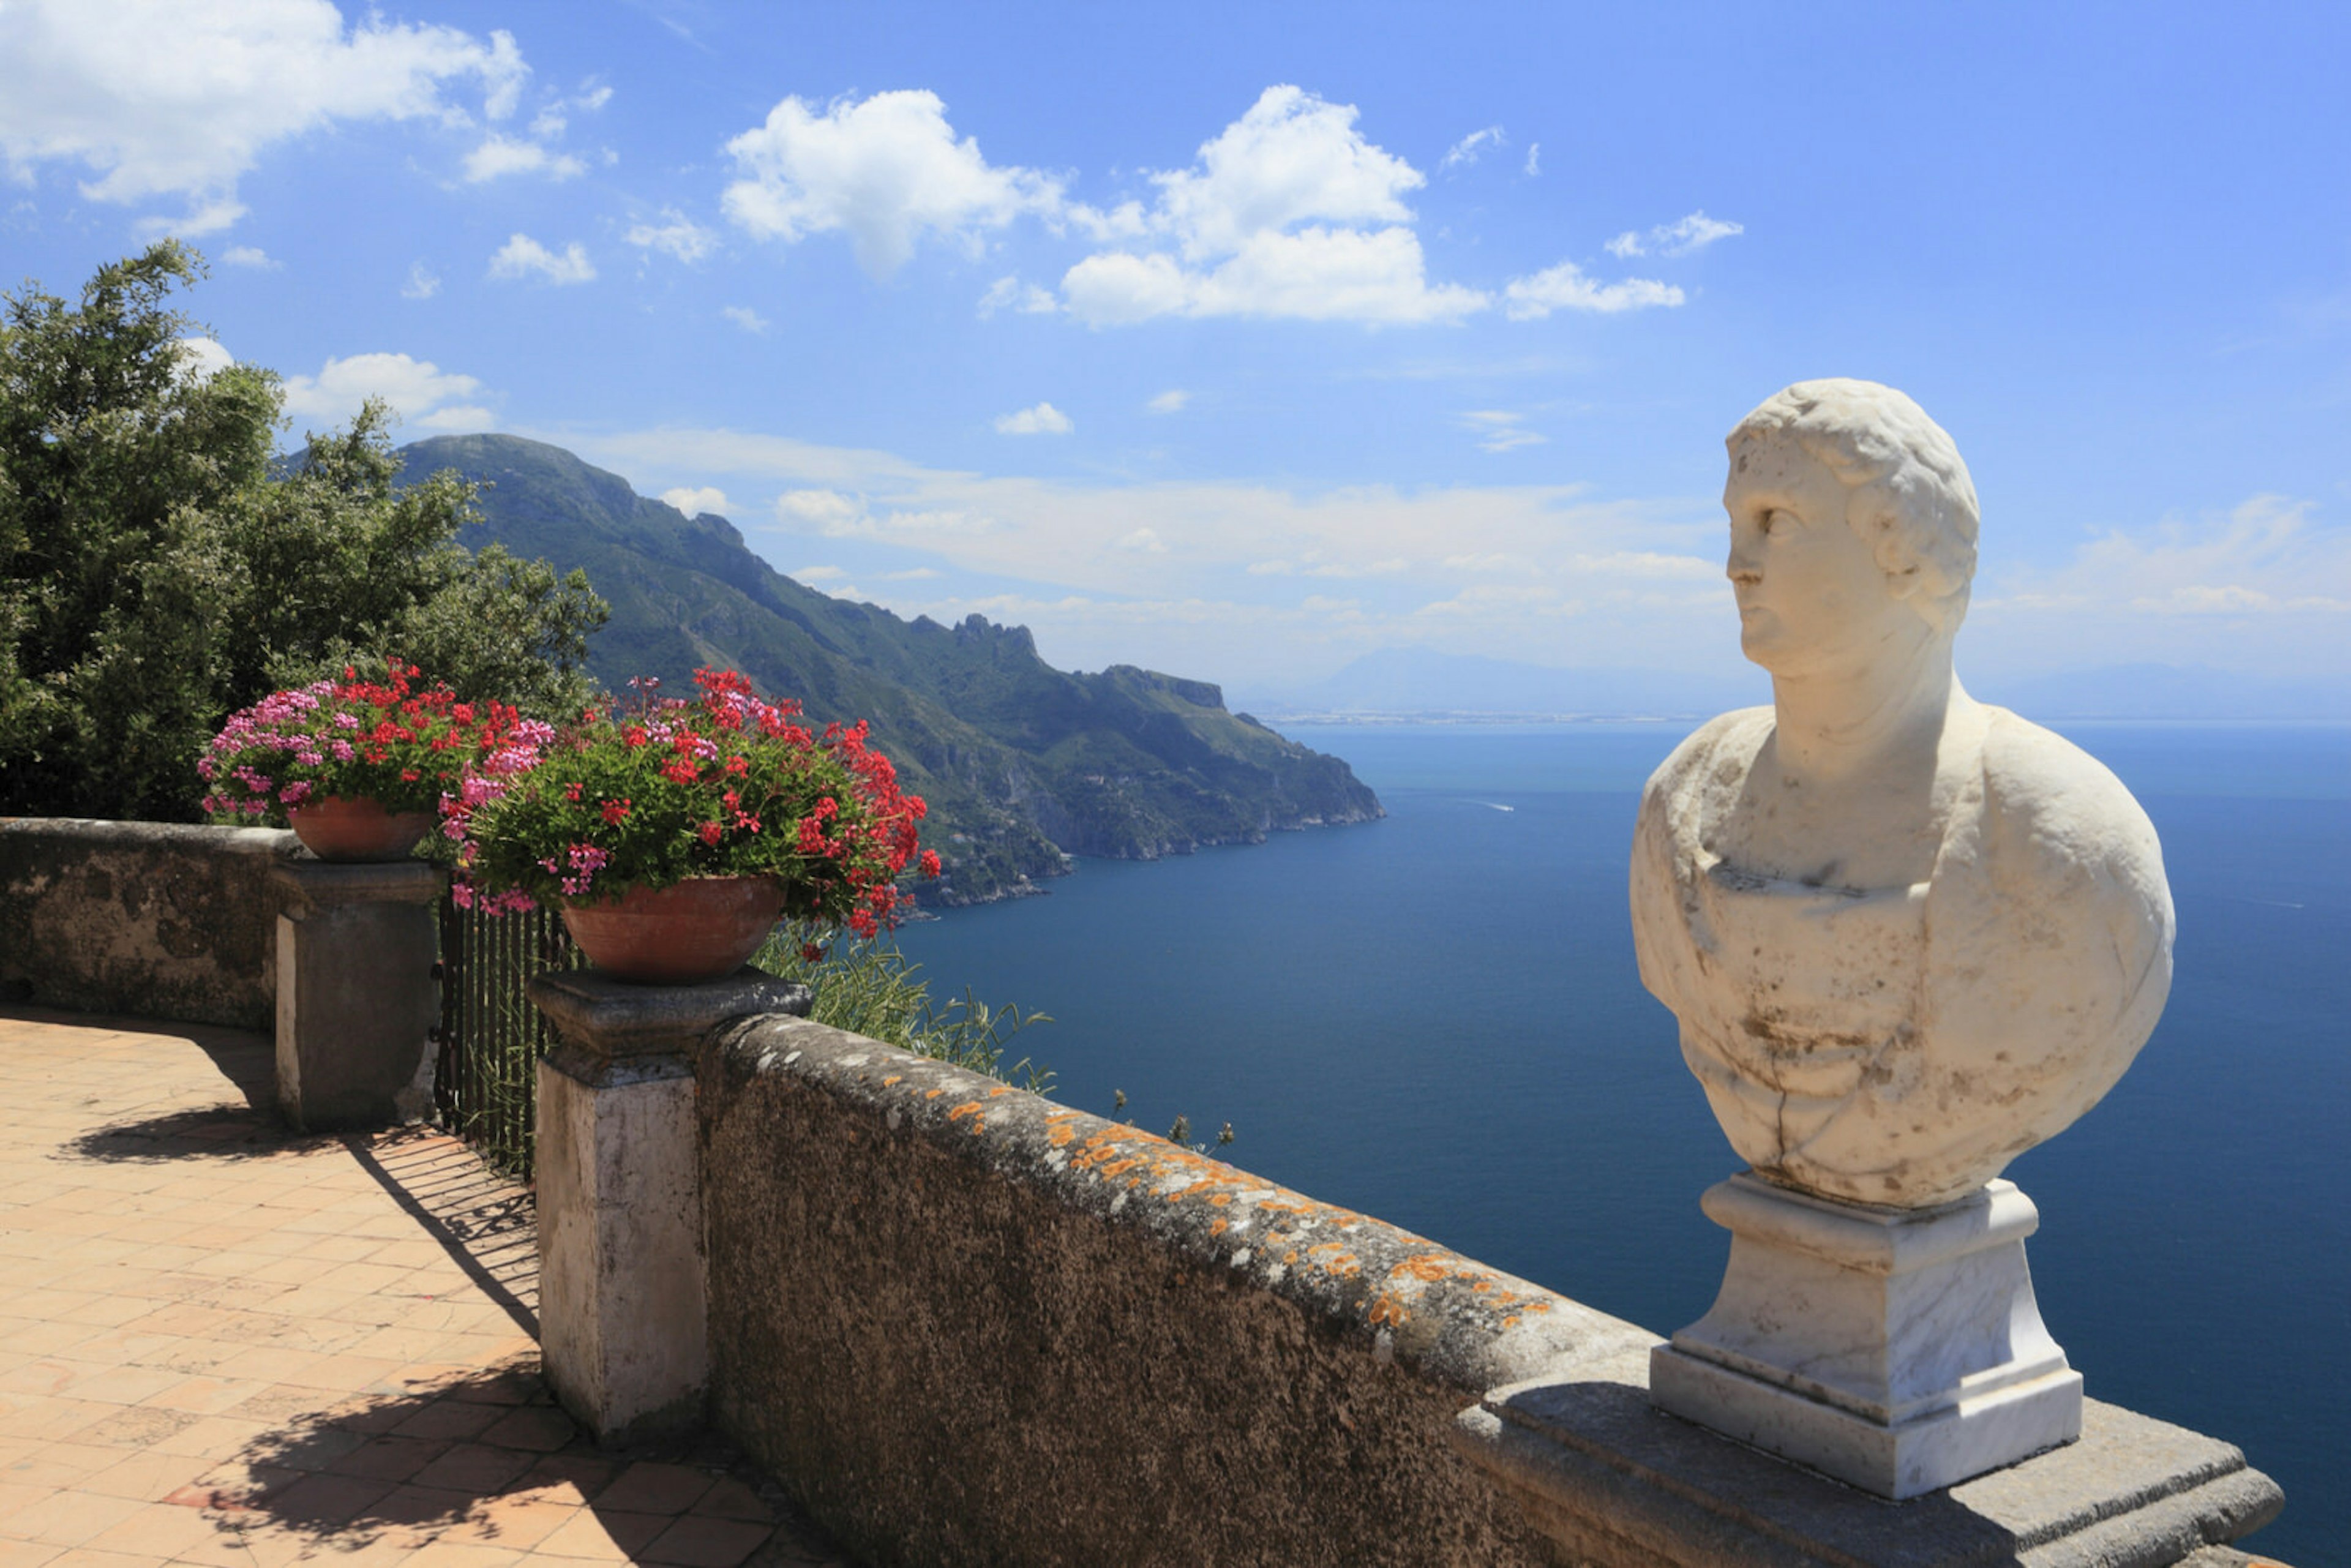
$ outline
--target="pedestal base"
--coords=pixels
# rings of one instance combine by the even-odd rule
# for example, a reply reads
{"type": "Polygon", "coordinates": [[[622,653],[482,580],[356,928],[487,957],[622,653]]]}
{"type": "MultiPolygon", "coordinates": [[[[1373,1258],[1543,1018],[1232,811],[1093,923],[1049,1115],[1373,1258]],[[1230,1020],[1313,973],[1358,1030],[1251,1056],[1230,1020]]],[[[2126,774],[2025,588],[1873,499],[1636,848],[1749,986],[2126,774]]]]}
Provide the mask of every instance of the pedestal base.
{"type": "Polygon", "coordinates": [[[2022,1245],[2037,1226],[2037,1210],[2011,1183],[1998,1180],[1959,1202],[1922,1211],[1883,1209],[1824,1200],[1742,1175],[1711,1188],[1701,1201],[1708,1216],[1733,1232],[1730,1263],[1714,1309],[1651,1354],[1651,1398],[1661,1408],[1883,1497],[1902,1500],[1941,1489],[2079,1437],[2083,1385],[2041,1322],[2022,1245]]]}
{"type": "Polygon", "coordinates": [[[425,1106],[416,1091],[439,1007],[434,971],[437,940],[433,906],[445,883],[445,873],[428,862],[342,863],[301,860],[281,863],[270,873],[285,900],[277,925],[276,1041],[278,1105],[291,1125],[308,1131],[388,1126],[417,1118],[425,1106]]]}
{"type": "Polygon", "coordinates": [[[624,1442],[693,1427],[702,1419],[708,1368],[698,1139],[692,1056],[705,1034],[729,1019],[763,1012],[807,1013],[812,1000],[808,988],[747,969],[729,978],[694,987],[623,985],[592,970],[544,973],[529,982],[530,999],[556,1025],[562,1044],[538,1065],[536,1143],[543,1367],[563,1406],[602,1443],[624,1442]]]}

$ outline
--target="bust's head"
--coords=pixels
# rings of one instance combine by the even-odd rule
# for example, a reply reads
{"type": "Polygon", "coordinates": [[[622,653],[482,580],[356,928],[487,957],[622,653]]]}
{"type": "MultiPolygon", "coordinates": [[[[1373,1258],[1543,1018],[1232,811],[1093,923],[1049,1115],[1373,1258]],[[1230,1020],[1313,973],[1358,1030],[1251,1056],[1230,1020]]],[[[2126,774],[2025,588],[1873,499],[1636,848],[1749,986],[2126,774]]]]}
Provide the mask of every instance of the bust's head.
{"type": "Polygon", "coordinates": [[[1741,421],[1726,440],[1731,471],[1724,497],[1733,529],[1731,576],[1740,585],[1750,654],[1770,667],[1813,627],[1847,626],[1891,601],[1923,618],[1933,635],[1949,638],[1964,615],[1975,564],[1979,516],[1974,486],[1952,440],[1909,397],[1889,387],[1856,380],[1827,379],[1797,382],[1769,399],[1741,421]],[[1779,507],[1785,507],[1787,526],[1828,528],[1840,522],[1852,538],[1814,537],[1803,559],[1793,559],[1786,535],[1777,546],[1768,537],[1779,507]],[[1770,576],[1774,550],[1785,560],[1784,585],[1746,581],[1770,576]],[[1763,607],[1750,605],[1750,587],[1763,607]]]}

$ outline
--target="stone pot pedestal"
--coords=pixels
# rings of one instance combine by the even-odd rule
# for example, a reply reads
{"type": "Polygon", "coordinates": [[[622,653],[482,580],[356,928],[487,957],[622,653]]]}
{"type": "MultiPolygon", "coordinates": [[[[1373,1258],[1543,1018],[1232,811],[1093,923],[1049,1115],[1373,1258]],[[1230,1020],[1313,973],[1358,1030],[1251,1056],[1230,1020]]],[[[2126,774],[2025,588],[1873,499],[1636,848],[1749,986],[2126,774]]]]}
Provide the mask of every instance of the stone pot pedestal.
{"type": "Polygon", "coordinates": [[[385,1127],[419,1117],[426,1108],[422,1077],[440,1006],[434,967],[438,940],[433,906],[446,884],[446,873],[428,862],[340,863],[303,859],[280,862],[269,873],[282,901],[276,928],[276,1045],[277,1096],[281,1112],[298,1130],[385,1127]]]}
{"type": "Polygon", "coordinates": [[[1701,1201],[1707,1215],[1733,1233],[1730,1260],[1718,1301],[1706,1316],[1651,1353],[1650,1396],[1658,1407],[1885,1498],[1905,1500],[1955,1484],[2080,1437],[2083,1381],[2042,1324],[2022,1248],[2039,1222],[2035,1206],[2011,1183],[2000,1179],[1953,1203],[1919,1210],[1879,1208],[1820,1198],[1742,1174],[1708,1190],[1701,1201]]]}
{"type": "Polygon", "coordinates": [[[747,968],[725,978],[686,987],[620,983],[593,969],[544,973],[529,982],[529,998],[553,1023],[561,1043],[537,1066],[536,1170],[542,1358],[545,1375],[559,1401],[602,1443],[626,1442],[693,1427],[702,1420],[709,1364],[693,1055],[709,1031],[728,1019],[761,1013],[807,1014],[812,998],[809,988],[747,968]]]}

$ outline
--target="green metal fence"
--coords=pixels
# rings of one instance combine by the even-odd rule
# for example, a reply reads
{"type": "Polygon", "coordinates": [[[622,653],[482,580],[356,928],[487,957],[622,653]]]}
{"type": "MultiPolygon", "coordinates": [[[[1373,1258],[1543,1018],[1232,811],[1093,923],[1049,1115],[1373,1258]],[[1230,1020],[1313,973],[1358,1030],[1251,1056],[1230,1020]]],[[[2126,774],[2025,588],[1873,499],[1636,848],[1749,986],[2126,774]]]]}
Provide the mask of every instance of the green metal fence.
{"type": "Polygon", "coordinates": [[[434,1085],[437,1119],[443,1126],[477,1147],[496,1166],[525,1179],[531,1176],[536,1062],[553,1041],[553,1030],[527,998],[528,980],[544,971],[579,967],[584,963],[558,915],[545,909],[495,916],[458,907],[444,898],[439,910],[442,1003],[434,1085]]]}

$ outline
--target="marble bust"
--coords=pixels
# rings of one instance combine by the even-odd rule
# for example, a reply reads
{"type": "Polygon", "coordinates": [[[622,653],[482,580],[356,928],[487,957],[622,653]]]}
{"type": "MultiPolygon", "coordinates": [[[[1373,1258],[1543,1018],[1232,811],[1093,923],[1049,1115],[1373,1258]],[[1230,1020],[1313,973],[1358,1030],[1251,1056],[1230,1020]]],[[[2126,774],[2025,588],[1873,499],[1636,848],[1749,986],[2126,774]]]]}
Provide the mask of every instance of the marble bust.
{"type": "Polygon", "coordinates": [[[1773,705],[1719,716],[1685,740],[1647,783],[1640,809],[1630,878],[1640,977],[1678,1018],[1683,1053],[1736,1152],[1768,1181],[1834,1200],[1916,1210],[1982,1189],[2017,1155],[2064,1129],[2111,1089],[2150,1033],[2168,992],[2174,921],[2156,834],[2134,799],[2106,768],[2055,734],[1969,696],[1954,674],[1952,652],[1975,565],[1979,507],[1970,476],[1949,436],[1904,393],[1867,382],[1823,379],[1793,384],[1750,413],[1729,436],[1729,562],[1744,653],[1772,675],[1773,705]]]}

